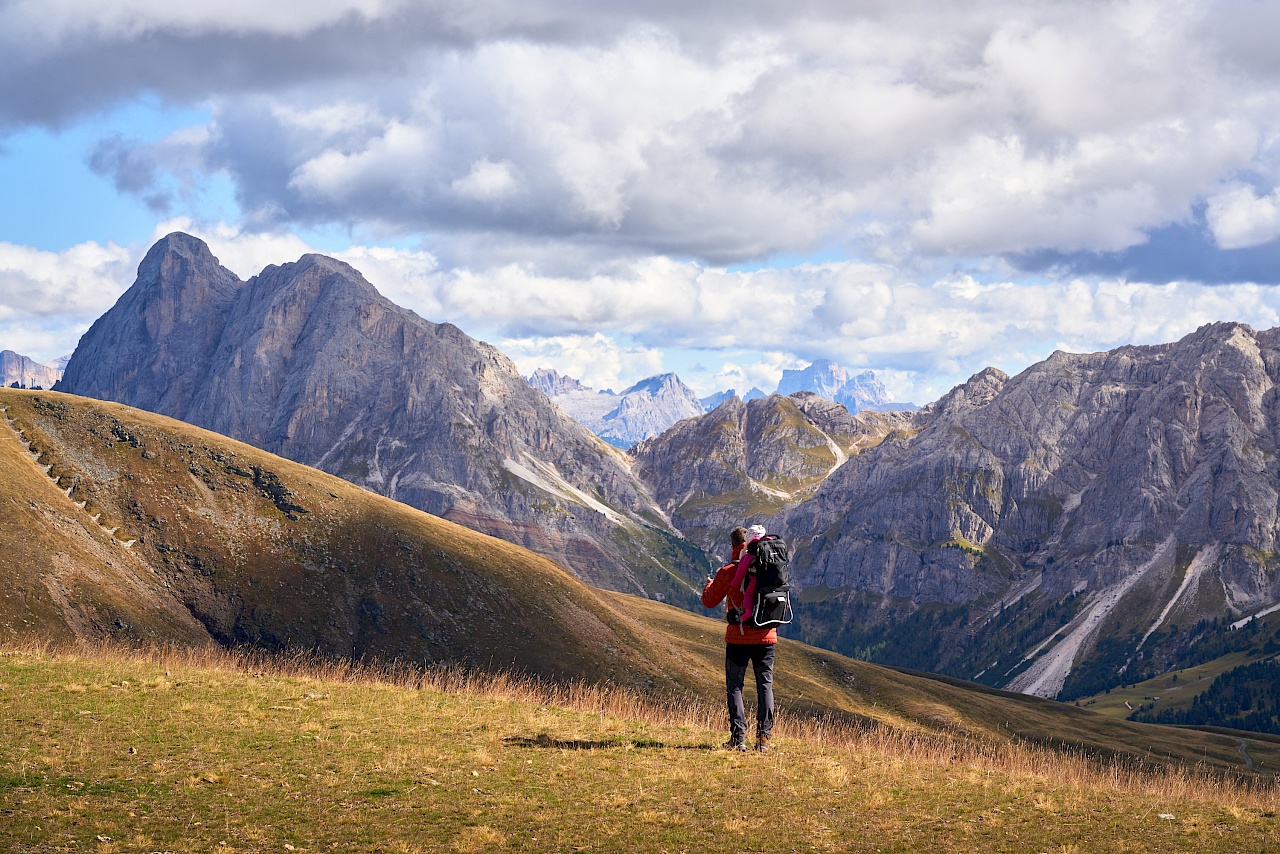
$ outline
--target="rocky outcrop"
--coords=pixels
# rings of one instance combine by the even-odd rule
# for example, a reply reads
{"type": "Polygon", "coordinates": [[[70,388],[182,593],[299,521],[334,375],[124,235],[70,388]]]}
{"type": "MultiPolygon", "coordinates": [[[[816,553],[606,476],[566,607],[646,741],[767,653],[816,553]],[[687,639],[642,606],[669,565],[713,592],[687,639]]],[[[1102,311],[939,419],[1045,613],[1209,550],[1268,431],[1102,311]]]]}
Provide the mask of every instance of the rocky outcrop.
{"type": "Polygon", "coordinates": [[[451,325],[431,323],[383,298],[355,269],[332,258],[310,254],[294,263],[268,267],[246,283],[222,267],[198,239],[177,233],[159,242],[141,263],[137,281],[85,335],[68,366],[59,390],[126,403],[187,421],[331,473],[386,496],[547,555],[596,585],[669,598],[692,597],[687,577],[700,577],[705,563],[671,529],[621,455],[566,416],[524,381],[509,358],[451,325]]]}
{"type": "MultiPolygon", "coordinates": [[[[1259,333],[1242,324],[1209,325],[1176,343],[1091,354],[1057,353],[1013,378],[993,369],[983,371],[919,414],[919,432],[901,435],[850,459],[806,501],[784,512],[777,523],[794,541],[796,584],[826,597],[811,619],[812,637],[838,645],[842,634],[864,645],[880,626],[894,625],[901,640],[904,619],[930,613],[941,643],[901,661],[1048,696],[1081,694],[1115,684],[1162,655],[1158,637],[1213,620],[1251,614],[1280,600],[1277,502],[1280,479],[1280,329],[1259,333]],[[960,608],[965,616],[948,628],[938,621],[939,608],[960,608]],[[1015,610],[1030,628],[1013,631],[1015,610]]],[[[896,642],[885,632],[886,650],[896,642]]]]}
{"type": "Polygon", "coordinates": [[[677,526],[705,549],[723,553],[728,530],[735,526],[765,520],[810,496],[820,483],[849,457],[875,445],[894,430],[911,425],[911,415],[870,413],[850,414],[846,408],[807,391],[788,397],[775,395],[746,402],[734,396],[708,414],[682,421],[661,435],[638,444],[632,451],[636,470],[677,526]]]}
{"type": "Polygon", "coordinates": [[[0,351],[0,386],[9,387],[16,383],[19,388],[50,388],[60,379],[62,371],[55,367],[39,363],[27,357],[10,350],[0,351]]]}
{"type": "Polygon", "coordinates": [[[531,384],[547,393],[559,407],[577,421],[614,446],[625,449],[646,438],[658,435],[682,419],[702,414],[704,409],[696,394],[674,374],[669,373],[647,378],[617,394],[607,391],[595,392],[578,381],[544,369],[530,377],[531,384]]]}

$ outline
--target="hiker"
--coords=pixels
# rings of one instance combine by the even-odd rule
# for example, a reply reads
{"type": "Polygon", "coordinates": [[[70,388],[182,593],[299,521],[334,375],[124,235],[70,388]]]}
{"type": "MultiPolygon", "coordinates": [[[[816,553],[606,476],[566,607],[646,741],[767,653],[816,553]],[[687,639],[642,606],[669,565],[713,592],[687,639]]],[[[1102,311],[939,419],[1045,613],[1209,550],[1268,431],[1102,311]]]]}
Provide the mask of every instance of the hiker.
{"type": "MultiPolygon", "coordinates": [[[[726,686],[730,726],[730,739],[722,746],[732,750],[746,750],[746,722],[743,694],[747,665],[751,663],[755,675],[757,691],[757,751],[768,751],[772,734],[774,710],[772,682],[777,636],[776,627],[757,628],[747,623],[751,613],[746,611],[741,579],[735,586],[734,579],[744,558],[749,562],[751,557],[747,551],[747,530],[737,526],[730,534],[732,559],[707,580],[701,598],[704,607],[714,608],[727,598],[726,657],[726,686]]],[[[764,536],[764,528],[753,525],[752,533],[759,527],[760,536],[764,536]]]]}
{"type": "Polygon", "coordinates": [[[743,592],[743,601],[742,608],[744,615],[750,615],[754,613],[755,595],[757,584],[757,576],[749,571],[754,559],[754,549],[751,547],[766,535],[766,529],[761,525],[756,524],[750,527],[747,531],[748,540],[745,546],[745,550],[738,560],[738,564],[731,582],[732,587],[737,588],[743,592]]]}

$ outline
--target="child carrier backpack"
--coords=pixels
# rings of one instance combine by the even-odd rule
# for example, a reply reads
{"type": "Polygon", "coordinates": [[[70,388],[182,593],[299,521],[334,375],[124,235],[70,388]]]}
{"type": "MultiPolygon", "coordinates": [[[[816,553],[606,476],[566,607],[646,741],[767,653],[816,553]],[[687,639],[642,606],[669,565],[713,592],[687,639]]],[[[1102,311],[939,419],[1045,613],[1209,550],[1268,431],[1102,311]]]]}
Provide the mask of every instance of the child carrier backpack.
{"type": "Polygon", "coordinates": [[[746,624],[756,628],[766,628],[791,623],[793,616],[789,595],[788,551],[785,542],[775,535],[766,535],[748,544],[748,551],[754,558],[748,566],[748,576],[755,576],[754,609],[746,624]]]}

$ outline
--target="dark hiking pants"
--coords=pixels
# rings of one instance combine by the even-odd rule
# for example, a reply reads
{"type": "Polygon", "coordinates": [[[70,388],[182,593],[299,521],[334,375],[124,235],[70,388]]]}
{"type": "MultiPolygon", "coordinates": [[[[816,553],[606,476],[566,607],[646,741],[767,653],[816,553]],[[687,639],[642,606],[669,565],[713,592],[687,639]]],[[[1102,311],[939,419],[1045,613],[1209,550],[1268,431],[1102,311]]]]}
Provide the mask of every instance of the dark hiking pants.
{"type": "Polygon", "coordinates": [[[757,737],[771,737],[774,714],[774,702],[772,684],[776,644],[726,644],[726,686],[732,740],[744,742],[746,734],[746,721],[743,698],[743,690],[748,662],[753,665],[757,690],[757,737]]]}

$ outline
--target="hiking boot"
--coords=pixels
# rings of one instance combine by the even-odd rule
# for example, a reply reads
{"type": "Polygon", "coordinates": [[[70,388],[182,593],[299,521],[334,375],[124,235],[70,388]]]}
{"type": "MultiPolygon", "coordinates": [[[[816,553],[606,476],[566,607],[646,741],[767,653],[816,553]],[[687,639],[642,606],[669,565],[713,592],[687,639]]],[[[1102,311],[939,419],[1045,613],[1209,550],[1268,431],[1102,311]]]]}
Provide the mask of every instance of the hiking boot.
{"type": "Polygon", "coordinates": [[[747,747],[744,739],[736,738],[731,738],[722,744],[723,749],[735,751],[746,751],[747,747]]]}
{"type": "Polygon", "coordinates": [[[761,736],[757,742],[755,748],[756,751],[760,753],[764,753],[768,752],[770,748],[771,740],[769,736],[761,736]]]}

